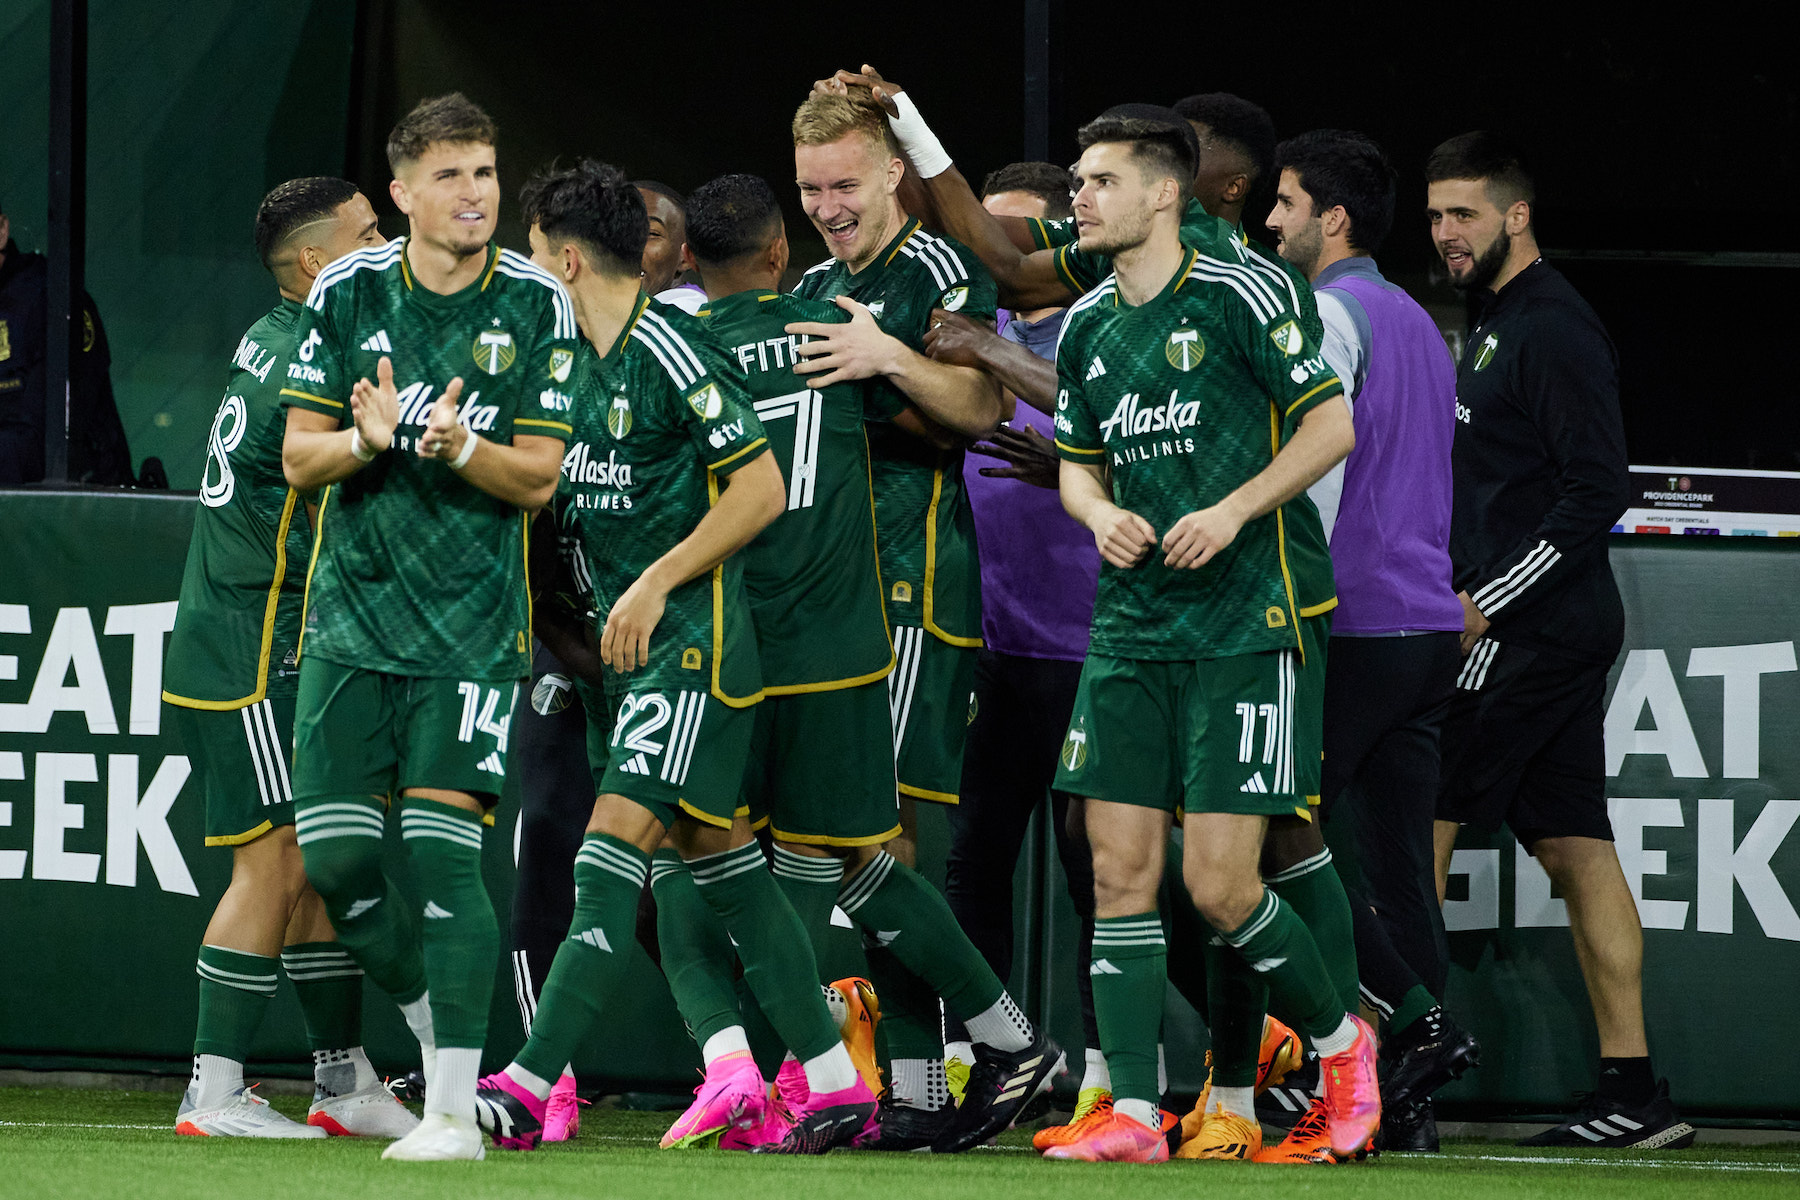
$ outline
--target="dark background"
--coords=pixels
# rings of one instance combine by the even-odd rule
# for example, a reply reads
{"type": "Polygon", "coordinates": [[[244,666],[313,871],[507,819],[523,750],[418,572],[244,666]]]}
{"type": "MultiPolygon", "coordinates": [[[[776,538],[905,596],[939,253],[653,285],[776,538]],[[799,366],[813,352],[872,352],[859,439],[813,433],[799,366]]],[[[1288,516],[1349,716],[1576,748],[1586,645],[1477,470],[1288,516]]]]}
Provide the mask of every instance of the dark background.
{"type": "MultiPolygon", "coordinates": [[[[116,387],[134,451],[163,453],[177,486],[192,486],[231,347],[273,297],[250,256],[249,223],[261,191],[296,173],[344,173],[365,187],[391,236],[404,230],[386,195],[385,133],[418,98],[460,88],[488,109],[501,125],[502,241],[524,248],[512,201],[527,174],[557,156],[592,155],[685,190],[730,170],[760,173],[792,198],[789,117],[816,77],[868,60],[908,87],[970,180],[1023,155],[1024,2],[894,6],[481,4],[463,0],[196,0],[173,9],[143,0],[92,5],[89,284],[114,334],[116,387]],[[158,281],[175,279],[175,306],[158,281]]],[[[1600,312],[1619,346],[1629,450],[1633,463],[1800,470],[1800,414],[1778,377],[1794,319],[1800,227],[1787,213],[1800,183],[1800,89],[1763,9],[1736,7],[1712,20],[1539,5],[1454,15],[1415,6],[1251,7],[1117,3],[1078,6],[1050,4],[1050,157],[1072,162],[1076,125],[1114,103],[1229,90],[1264,105],[1284,136],[1320,126],[1362,129],[1385,145],[1401,175],[1399,214],[1380,263],[1436,315],[1455,347],[1467,312],[1438,274],[1423,215],[1422,160],[1441,139],[1480,126],[1513,134],[1536,160],[1539,241],[1600,312]]],[[[22,0],[0,20],[0,109],[15,128],[0,143],[0,191],[24,243],[42,176],[30,83],[49,0],[22,0]]],[[[824,256],[794,198],[788,215],[797,268],[824,256]]],[[[1246,215],[1258,233],[1266,202],[1246,215]]]]}

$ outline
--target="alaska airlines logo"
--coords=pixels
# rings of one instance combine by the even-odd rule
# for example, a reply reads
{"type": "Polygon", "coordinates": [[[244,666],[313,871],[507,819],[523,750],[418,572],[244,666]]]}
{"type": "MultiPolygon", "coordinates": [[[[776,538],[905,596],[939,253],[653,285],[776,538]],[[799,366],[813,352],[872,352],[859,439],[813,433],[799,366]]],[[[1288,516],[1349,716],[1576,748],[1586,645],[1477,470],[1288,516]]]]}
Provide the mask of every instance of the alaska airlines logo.
{"type": "Polygon", "coordinates": [[[562,472],[571,482],[616,490],[628,489],[633,486],[631,463],[618,461],[616,449],[609,451],[607,459],[603,462],[597,459],[588,443],[582,442],[572,446],[563,459],[562,472]]]}
{"type": "MultiPolygon", "coordinates": [[[[422,382],[416,382],[408,385],[398,393],[399,425],[425,426],[434,402],[434,387],[422,382]]],[[[479,390],[467,394],[458,410],[458,421],[471,430],[484,432],[493,430],[498,417],[498,407],[494,405],[478,405],[479,390]]]]}
{"type": "Polygon", "coordinates": [[[1160,406],[1144,407],[1139,393],[1126,393],[1120,400],[1110,416],[1101,423],[1102,441],[1111,441],[1115,433],[1121,436],[1175,431],[1196,426],[1201,406],[1199,400],[1179,401],[1179,389],[1171,390],[1168,400],[1160,406]]]}

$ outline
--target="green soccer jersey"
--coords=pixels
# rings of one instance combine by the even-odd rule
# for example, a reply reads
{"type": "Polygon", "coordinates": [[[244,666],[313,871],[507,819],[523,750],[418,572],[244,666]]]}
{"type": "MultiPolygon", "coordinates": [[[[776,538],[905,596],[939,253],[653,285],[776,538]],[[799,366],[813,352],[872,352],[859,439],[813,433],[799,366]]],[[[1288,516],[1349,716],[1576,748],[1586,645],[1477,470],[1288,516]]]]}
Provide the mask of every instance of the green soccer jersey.
{"type": "Polygon", "coordinates": [[[458,417],[467,428],[500,445],[520,436],[569,437],[569,380],[578,337],[571,302],[558,281],[520,255],[490,245],[486,267],[477,280],[453,295],[439,295],[415,283],[402,239],[340,258],[318,276],[306,302],[281,394],[286,404],[352,422],[347,402],[356,379],[376,377],[379,358],[390,358],[399,399],[399,421],[391,449],[325,493],[308,589],[302,651],[346,666],[418,677],[497,679],[529,675],[530,635],[524,512],[470,484],[442,461],[419,458],[415,448],[439,390],[459,376],[465,383],[458,417]]]}
{"type": "MultiPolygon", "coordinates": [[[[1210,215],[1198,200],[1190,198],[1182,212],[1180,235],[1181,243],[1199,253],[1198,266],[1218,281],[1232,284],[1252,305],[1285,304],[1296,313],[1300,329],[1314,345],[1323,345],[1324,330],[1310,283],[1297,269],[1269,248],[1248,238],[1240,227],[1210,215]],[[1228,269],[1245,267],[1250,274],[1228,269]]],[[[1289,562],[1303,616],[1318,615],[1336,606],[1336,600],[1328,548],[1321,524],[1297,522],[1290,542],[1289,562]]],[[[1033,239],[1042,248],[1056,250],[1057,271],[1071,291],[1081,295],[1099,284],[1112,270],[1110,256],[1080,250],[1073,218],[1053,221],[1029,219],[1033,239]]],[[[1290,504],[1295,507],[1312,506],[1311,498],[1301,497],[1290,504]]]]}
{"type": "MultiPolygon", "coordinates": [[[[980,590],[973,519],[962,480],[963,450],[943,451],[883,420],[869,424],[880,564],[890,622],[925,628],[948,644],[980,646],[980,590]]],[[[959,243],[929,234],[911,219],[870,265],[853,275],[843,263],[832,258],[809,269],[795,289],[797,296],[826,301],[843,294],[866,305],[883,330],[920,353],[934,306],[991,321],[998,303],[995,283],[976,257],[959,243]]],[[[878,403],[895,413],[907,402],[902,391],[884,380],[877,385],[878,403]]]]}
{"type": "MultiPolygon", "coordinates": [[[[768,443],[744,386],[743,375],[697,319],[673,306],[641,297],[636,312],[602,357],[584,339],[579,359],[572,439],[563,463],[563,486],[573,495],[600,628],[613,605],[650,565],[691,534],[719,495],[721,479],[767,452],[768,443]]],[[[627,676],[633,690],[708,690],[725,704],[742,708],[763,698],[762,676],[740,554],[733,556],[711,571],[672,590],[649,642],[648,661],[627,676]]],[[[621,686],[609,675],[609,693],[621,686]]]]}
{"type": "Polygon", "coordinates": [[[286,416],[281,403],[282,369],[291,358],[302,304],[285,300],[246,332],[232,357],[224,398],[215,416],[174,626],[164,666],[164,699],[173,704],[202,709],[233,709],[256,703],[267,697],[292,697],[297,689],[297,651],[311,530],[299,496],[285,480],[281,458],[286,416]]]}
{"type": "Polygon", "coordinates": [[[867,683],[886,676],[894,663],[876,551],[871,476],[865,417],[876,416],[873,382],[856,381],[813,390],[793,370],[802,338],[785,333],[785,325],[798,321],[847,322],[848,314],[833,304],[767,291],[746,291],[714,300],[696,314],[745,374],[750,397],[787,485],[787,511],[759,535],[741,555],[759,644],[765,691],[771,694],[832,690],[867,683]]]}
{"type": "MultiPolygon", "coordinates": [[[[1183,514],[1213,505],[1268,466],[1304,414],[1343,390],[1289,307],[1264,304],[1244,282],[1245,269],[1228,279],[1191,248],[1161,294],[1137,308],[1119,302],[1116,281],[1109,278],[1070,309],[1058,345],[1059,394],[1055,422],[1059,454],[1069,462],[1110,465],[1114,502],[1148,520],[1160,540],[1183,514]]],[[[1245,525],[1230,545],[1199,569],[1169,569],[1159,544],[1135,569],[1102,566],[1090,644],[1096,653],[1147,660],[1213,658],[1298,646],[1301,610],[1291,554],[1296,531],[1319,525],[1316,508],[1295,501],[1245,525]]]]}

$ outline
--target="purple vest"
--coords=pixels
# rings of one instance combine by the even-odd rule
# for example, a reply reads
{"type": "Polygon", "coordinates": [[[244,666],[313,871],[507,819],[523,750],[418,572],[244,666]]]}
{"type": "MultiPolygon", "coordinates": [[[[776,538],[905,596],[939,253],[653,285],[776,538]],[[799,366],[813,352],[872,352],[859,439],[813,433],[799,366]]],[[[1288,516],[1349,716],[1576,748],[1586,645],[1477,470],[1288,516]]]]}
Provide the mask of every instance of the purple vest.
{"type": "Polygon", "coordinates": [[[1346,460],[1341,505],[1330,544],[1339,604],[1333,615],[1332,634],[1369,636],[1411,631],[1462,631],[1463,614],[1453,589],[1448,545],[1452,502],[1451,450],[1455,426],[1456,367],[1433,319],[1401,289],[1385,280],[1369,258],[1355,258],[1325,269],[1316,286],[1342,293],[1353,315],[1359,308],[1367,322],[1356,321],[1364,355],[1364,378],[1354,397],[1355,448],[1346,460]]]}

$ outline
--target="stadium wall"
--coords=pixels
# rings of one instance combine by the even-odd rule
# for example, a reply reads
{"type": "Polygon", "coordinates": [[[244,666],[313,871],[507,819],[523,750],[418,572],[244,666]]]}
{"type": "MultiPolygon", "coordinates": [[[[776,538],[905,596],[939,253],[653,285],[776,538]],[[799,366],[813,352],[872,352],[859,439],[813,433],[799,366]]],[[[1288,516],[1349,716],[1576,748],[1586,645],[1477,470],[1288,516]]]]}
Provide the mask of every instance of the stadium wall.
{"type": "MultiPolygon", "coordinates": [[[[161,658],[173,617],[193,509],[192,496],[19,492],[0,500],[0,812],[0,1067],[186,1072],[195,1012],[194,949],[229,872],[228,853],[202,849],[200,790],[159,701],[161,658]]],[[[1609,791],[1621,859],[1646,927],[1646,1011],[1658,1069],[1672,1078],[1685,1112],[1722,1117],[1791,1118],[1800,1108],[1800,1042],[1787,1034],[1800,967],[1800,687],[1792,597],[1800,593],[1800,545],[1769,540],[1616,539],[1612,555],[1627,609],[1626,652],[1616,667],[1607,712],[1609,791]]],[[[1447,1110],[1463,1113],[1556,1112],[1590,1079],[1596,1044],[1562,909],[1541,872],[1504,837],[1464,840],[1451,883],[1452,1008],[1483,1041],[1483,1068],[1441,1094],[1447,1110]]],[[[584,1083],[624,1090],[687,1090],[697,1061],[658,972],[636,947],[620,1008],[580,1056],[584,1083]]],[[[1069,1044],[1081,1040],[1071,972],[1075,925],[1045,831],[1037,830],[1016,884],[1021,937],[1013,991],[1069,1044]]],[[[306,1074],[307,1054],[291,990],[284,987],[262,1028],[254,1056],[265,1073],[306,1074]]],[[[1173,1088],[1193,1091],[1203,1078],[1204,1030],[1173,997],[1165,1027],[1173,1088]]],[[[393,1006],[371,995],[364,1004],[370,1054],[388,1070],[417,1057],[393,1006]]],[[[509,793],[483,859],[503,924],[511,891],[516,802],[509,793]]],[[[488,1065],[502,1064],[523,1038],[505,962],[496,977],[488,1065]]],[[[922,806],[921,867],[940,878],[945,837],[940,811],[922,806]]]]}

